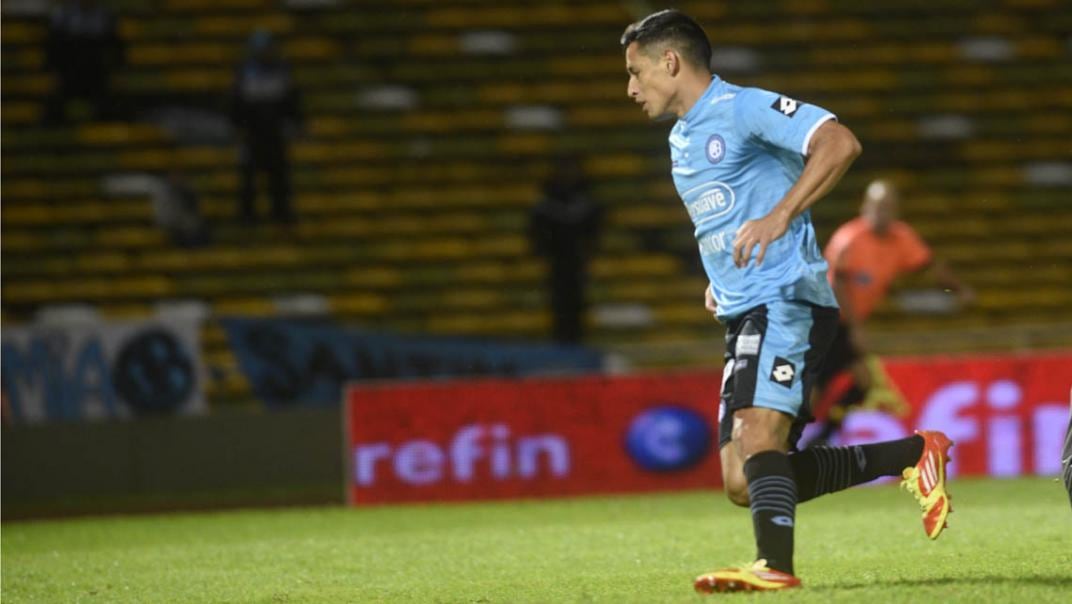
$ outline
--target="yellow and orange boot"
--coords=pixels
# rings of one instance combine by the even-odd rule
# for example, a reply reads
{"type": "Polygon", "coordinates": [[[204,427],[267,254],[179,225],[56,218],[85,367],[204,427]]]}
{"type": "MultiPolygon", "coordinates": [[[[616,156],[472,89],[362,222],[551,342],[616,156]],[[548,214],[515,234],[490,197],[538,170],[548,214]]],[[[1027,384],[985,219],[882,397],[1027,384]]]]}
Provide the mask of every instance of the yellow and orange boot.
{"type": "Polygon", "coordinates": [[[760,559],[749,565],[743,565],[715,571],[698,576],[694,581],[694,588],[697,592],[705,594],[744,591],[770,591],[801,587],[801,580],[790,574],[768,568],[766,560],[760,559]]]}
{"type": "Polygon", "coordinates": [[[948,452],[954,443],[943,433],[938,431],[916,431],[924,440],[924,450],[916,466],[905,468],[902,474],[901,486],[913,494],[920,505],[922,512],[922,519],[925,532],[930,539],[936,539],[947,526],[947,516],[952,511],[951,498],[946,489],[946,467],[950,459],[948,452]]]}

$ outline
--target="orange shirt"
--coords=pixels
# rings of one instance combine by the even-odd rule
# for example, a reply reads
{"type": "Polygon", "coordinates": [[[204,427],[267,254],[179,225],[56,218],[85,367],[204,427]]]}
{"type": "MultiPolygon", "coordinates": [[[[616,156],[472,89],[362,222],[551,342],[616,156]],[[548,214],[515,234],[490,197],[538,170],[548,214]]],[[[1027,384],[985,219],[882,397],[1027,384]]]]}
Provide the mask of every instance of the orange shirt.
{"type": "Polygon", "coordinates": [[[931,261],[932,251],[915,231],[905,222],[895,221],[884,236],[880,236],[874,233],[865,219],[859,217],[842,225],[832,236],[824,254],[830,266],[829,276],[832,285],[837,274],[843,275],[842,296],[849,296],[848,304],[855,318],[861,321],[867,318],[885,295],[890,285],[898,275],[923,268],[931,261]]]}

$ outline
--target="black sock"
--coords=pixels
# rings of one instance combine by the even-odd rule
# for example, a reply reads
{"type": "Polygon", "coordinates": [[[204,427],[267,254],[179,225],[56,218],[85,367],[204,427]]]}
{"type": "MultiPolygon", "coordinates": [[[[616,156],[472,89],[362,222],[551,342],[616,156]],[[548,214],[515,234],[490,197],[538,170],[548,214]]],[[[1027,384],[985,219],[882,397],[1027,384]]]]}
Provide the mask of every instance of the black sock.
{"type": "Polygon", "coordinates": [[[769,568],[793,574],[793,559],[796,488],[792,469],[787,455],[779,451],[769,450],[754,455],[744,463],[744,474],[748,483],[751,510],[758,553],[757,558],[766,559],[769,568]]]}
{"type": "Polygon", "coordinates": [[[814,447],[789,455],[788,460],[796,480],[798,502],[804,502],[824,494],[835,492],[885,476],[899,476],[904,468],[915,465],[922,454],[924,443],[922,437],[915,435],[899,440],[847,447],[814,447]]]}

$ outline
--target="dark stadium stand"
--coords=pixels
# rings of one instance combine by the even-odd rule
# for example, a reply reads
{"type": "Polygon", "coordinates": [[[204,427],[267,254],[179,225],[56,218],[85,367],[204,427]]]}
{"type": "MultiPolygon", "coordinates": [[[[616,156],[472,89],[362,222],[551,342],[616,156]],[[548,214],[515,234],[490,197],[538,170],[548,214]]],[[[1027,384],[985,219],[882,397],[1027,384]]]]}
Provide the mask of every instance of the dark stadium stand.
{"type": "MultiPolygon", "coordinates": [[[[697,270],[689,225],[670,184],[664,125],[651,125],[625,96],[626,79],[617,36],[634,17],[618,2],[428,0],[356,1],[299,10],[271,0],[170,0],[152,11],[139,2],[116,2],[129,63],[116,77],[116,90],[131,121],[41,126],[44,99],[54,84],[43,68],[44,17],[3,15],[2,185],[3,321],[27,320],[43,305],[90,302],[106,317],[150,317],[161,300],[204,300],[214,315],[275,315],[279,296],[317,293],[342,321],[410,332],[546,339],[550,322],[543,293],[544,267],[529,251],[525,222],[555,153],[566,151],[581,155],[608,222],[592,285],[592,345],[623,352],[644,366],[680,358],[679,346],[701,361],[717,358],[717,327],[701,307],[704,279],[697,270]],[[190,140],[153,117],[161,106],[181,106],[219,115],[246,37],[257,26],[278,33],[304,96],[305,132],[293,148],[294,203],[300,221],[291,231],[237,222],[237,151],[229,140],[190,140]],[[103,180],[116,174],[160,171],[181,165],[199,194],[215,240],[201,250],[176,249],[155,225],[148,197],[109,194],[103,180]]],[[[925,337],[929,351],[1023,346],[1024,338],[993,336],[997,327],[1068,336],[1068,309],[1072,302],[1072,63],[1072,12],[1062,0],[909,2],[903,1],[796,0],[773,2],[680,2],[704,23],[716,47],[716,71],[734,83],[766,87],[824,105],[857,133],[866,152],[829,200],[814,210],[822,239],[852,214],[868,180],[890,175],[905,187],[903,213],[978,292],[978,304],[955,315],[905,315],[888,305],[876,315],[877,330],[925,337]]],[[[208,360],[223,376],[208,393],[214,402],[246,400],[250,395],[217,323],[210,319],[203,334],[208,360]]],[[[910,353],[911,342],[887,347],[910,353]]]]}

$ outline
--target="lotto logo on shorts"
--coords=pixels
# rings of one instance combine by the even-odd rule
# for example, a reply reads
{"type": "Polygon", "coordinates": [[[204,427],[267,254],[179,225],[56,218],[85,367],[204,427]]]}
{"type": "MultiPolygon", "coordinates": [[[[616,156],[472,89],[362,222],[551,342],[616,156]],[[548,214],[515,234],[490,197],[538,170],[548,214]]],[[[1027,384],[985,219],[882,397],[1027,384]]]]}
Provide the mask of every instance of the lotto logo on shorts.
{"type": "Polygon", "coordinates": [[[793,379],[795,376],[795,367],[793,363],[781,357],[775,357],[772,371],[770,376],[770,380],[787,388],[791,387],[793,379]]]}

